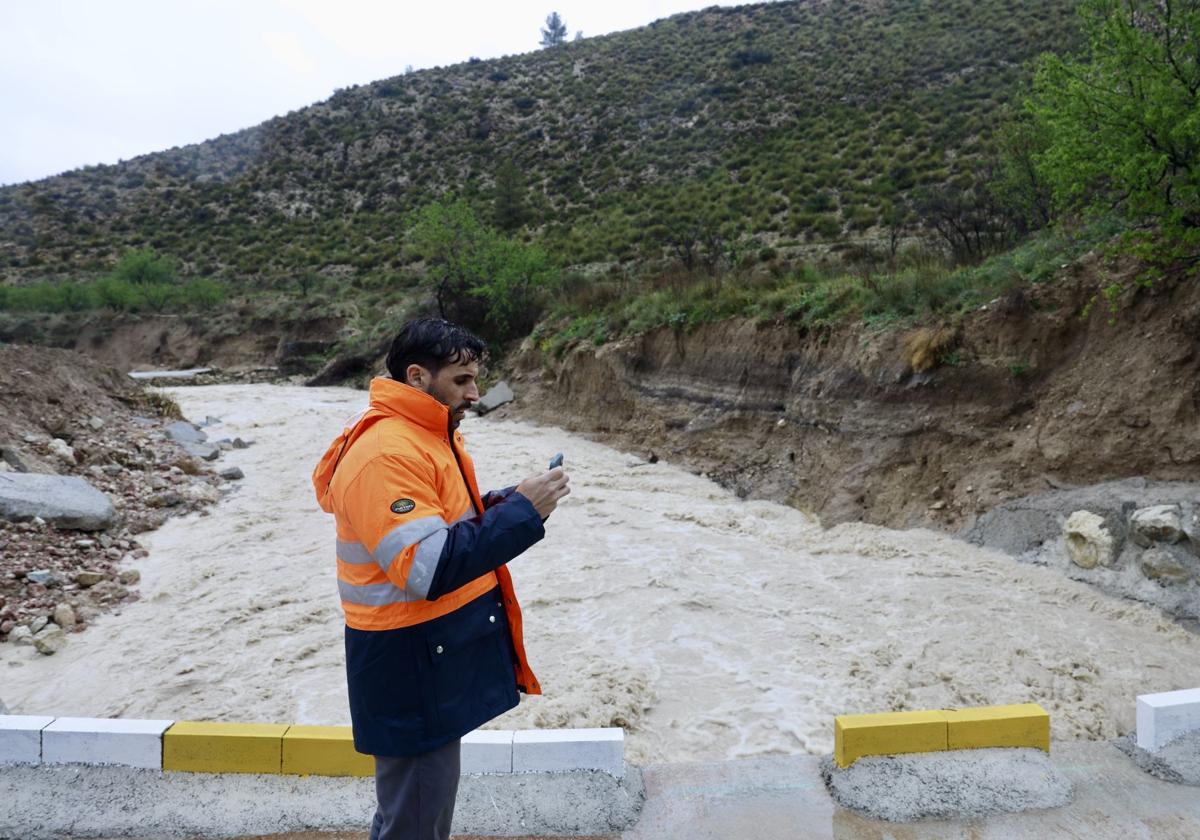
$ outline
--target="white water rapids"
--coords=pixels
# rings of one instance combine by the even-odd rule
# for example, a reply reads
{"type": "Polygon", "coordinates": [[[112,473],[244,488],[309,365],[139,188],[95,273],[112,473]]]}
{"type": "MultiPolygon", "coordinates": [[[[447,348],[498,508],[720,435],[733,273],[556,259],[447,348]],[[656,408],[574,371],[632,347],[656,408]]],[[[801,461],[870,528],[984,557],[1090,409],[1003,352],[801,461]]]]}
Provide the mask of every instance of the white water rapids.
{"type": "MultiPolygon", "coordinates": [[[[500,728],[626,726],[628,758],[639,762],[719,759],[762,754],[831,751],[835,714],[1038,701],[1051,712],[1054,738],[1110,738],[1133,728],[1135,694],[1200,685],[1200,640],[1148,606],[1112,598],[1051,572],[928,531],[845,525],[826,531],[804,514],[780,504],[742,501],[708,480],[662,462],[653,464],[555,428],[482,417],[462,425],[484,490],[514,483],[564,451],[574,490],[548,522],[547,538],[510,565],[524,611],[527,651],[545,692],[490,724],[500,728]]],[[[219,417],[209,437],[242,436],[255,445],[226,453],[222,464],[242,466],[247,477],[208,514],[175,519],[142,539],[151,556],[139,562],[141,600],[98,620],[57,655],[42,656],[29,647],[0,645],[0,695],[14,713],[347,724],[341,612],[336,593],[333,522],[315,504],[308,475],[344,419],[366,404],[363,391],[261,385],[226,385],[170,389],[189,418],[219,417]]]]}

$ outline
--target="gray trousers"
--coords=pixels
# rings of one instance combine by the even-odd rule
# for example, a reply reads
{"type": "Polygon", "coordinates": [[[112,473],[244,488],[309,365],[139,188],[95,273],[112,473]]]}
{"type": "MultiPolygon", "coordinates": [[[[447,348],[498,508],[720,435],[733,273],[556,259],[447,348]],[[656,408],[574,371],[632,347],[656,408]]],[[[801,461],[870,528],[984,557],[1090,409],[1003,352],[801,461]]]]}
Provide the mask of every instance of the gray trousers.
{"type": "Polygon", "coordinates": [[[371,825],[369,840],[449,840],[460,771],[460,740],[454,741],[426,753],[409,757],[375,757],[375,772],[378,806],[371,825]]]}

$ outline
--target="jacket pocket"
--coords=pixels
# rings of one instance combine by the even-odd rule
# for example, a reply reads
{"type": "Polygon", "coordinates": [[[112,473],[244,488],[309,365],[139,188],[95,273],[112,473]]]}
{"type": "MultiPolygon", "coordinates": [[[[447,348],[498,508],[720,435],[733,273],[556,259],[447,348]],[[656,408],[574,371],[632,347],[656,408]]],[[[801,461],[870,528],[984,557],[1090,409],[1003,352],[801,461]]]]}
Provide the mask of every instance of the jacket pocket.
{"type": "Polygon", "coordinates": [[[439,733],[465,733],[517,704],[518,698],[505,618],[494,597],[486,596],[453,615],[456,619],[441,624],[428,635],[427,642],[436,724],[439,733]]]}

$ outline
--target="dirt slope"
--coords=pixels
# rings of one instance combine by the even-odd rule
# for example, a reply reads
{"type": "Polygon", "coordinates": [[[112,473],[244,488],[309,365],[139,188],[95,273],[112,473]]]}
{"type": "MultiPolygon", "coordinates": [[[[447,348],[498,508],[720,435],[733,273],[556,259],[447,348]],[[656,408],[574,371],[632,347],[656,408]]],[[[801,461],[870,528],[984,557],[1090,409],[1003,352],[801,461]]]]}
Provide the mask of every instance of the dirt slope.
{"type": "Polygon", "coordinates": [[[812,332],[792,323],[720,322],[686,333],[667,328],[601,347],[577,346],[557,360],[528,345],[509,368],[519,397],[513,414],[588,432],[646,455],[652,452],[708,474],[744,495],[783,501],[818,514],[826,525],[857,519],[883,524],[957,528],[1002,501],[1037,491],[1139,475],[1159,479],[1195,479],[1200,463],[1200,283],[1181,280],[1126,292],[1114,317],[1102,302],[1087,306],[1101,287],[1114,279],[1092,259],[1064,271],[1054,284],[1002,298],[970,314],[940,342],[930,331],[870,331],[859,325],[812,332]]]}

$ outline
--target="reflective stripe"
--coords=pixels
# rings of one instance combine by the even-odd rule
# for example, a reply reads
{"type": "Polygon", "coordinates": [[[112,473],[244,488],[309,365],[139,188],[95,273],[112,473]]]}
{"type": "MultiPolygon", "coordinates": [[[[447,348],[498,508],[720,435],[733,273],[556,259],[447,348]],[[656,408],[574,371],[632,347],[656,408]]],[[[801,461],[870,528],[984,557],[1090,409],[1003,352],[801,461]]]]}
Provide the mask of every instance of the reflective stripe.
{"type": "Polygon", "coordinates": [[[439,516],[431,516],[403,523],[392,530],[379,542],[372,554],[375,560],[386,573],[396,555],[409,546],[417,543],[438,530],[446,527],[445,521],[439,516]]]}
{"type": "Polygon", "coordinates": [[[431,535],[421,542],[416,549],[406,583],[407,590],[411,595],[422,599],[426,598],[448,536],[448,529],[444,527],[437,532],[431,535]]]}
{"type": "Polygon", "coordinates": [[[349,564],[375,564],[374,558],[360,542],[346,542],[338,539],[337,544],[337,556],[345,562],[349,564]]]}
{"type": "Polygon", "coordinates": [[[346,602],[368,606],[380,606],[398,603],[403,603],[411,600],[405,592],[390,583],[382,583],[358,586],[339,580],[338,585],[341,599],[346,602]]]}

